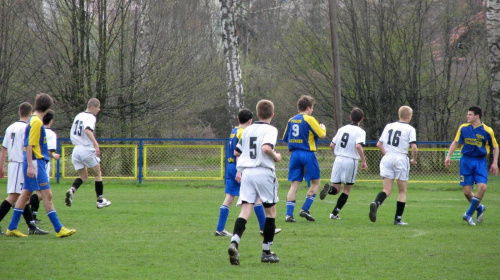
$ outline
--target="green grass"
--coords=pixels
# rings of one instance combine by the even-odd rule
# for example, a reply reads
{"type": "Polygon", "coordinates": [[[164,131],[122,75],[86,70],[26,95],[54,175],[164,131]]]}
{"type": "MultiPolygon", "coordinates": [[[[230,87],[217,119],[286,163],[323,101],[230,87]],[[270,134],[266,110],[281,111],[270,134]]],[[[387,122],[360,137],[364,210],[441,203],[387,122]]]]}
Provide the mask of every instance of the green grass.
{"type": "MultiPolygon", "coordinates": [[[[230,238],[213,236],[218,217],[219,207],[224,198],[222,182],[175,181],[147,181],[140,185],[133,181],[105,181],[105,197],[114,203],[108,208],[99,210],[95,208],[93,183],[85,183],[76,194],[73,207],[69,208],[64,205],[64,194],[72,181],[52,185],[55,205],[63,225],[79,230],[73,237],[61,239],[56,238],[47,217],[42,213],[43,228],[52,230],[50,236],[31,236],[27,238],[12,238],[0,237],[0,278],[7,279],[282,279],[498,279],[500,272],[500,242],[498,236],[500,228],[500,190],[496,187],[500,181],[495,176],[490,183],[483,203],[488,207],[484,223],[475,227],[466,225],[461,216],[468,206],[459,186],[454,184],[410,184],[404,220],[410,224],[406,227],[397,227],[392,224],[395,211],[397,194],[393,193],[380,208],[376,224],[368,220],[368,205],[381,189],[381,183],[361,183],[352,191],[348,202],[340,214],[342,220],[328,220],[338,196],[329,196],[323,201],[317,199],[311,209],[316,222],[308,222],[297,216],[307,188],[299,188],[295,213],[299,221],[293,224],[284,222],[286,199],[289,183],[280,182],[277,226],[284,230],[276,236],[273,249],[282,260],[277,264],[261,264],[260,257],[262,240],[255,216],[251,217],[240,245],[241,266],[230,266],[226,249],[230,242],[230,238]]],[[[226,228],[231,232],[240,209],[233,205],[226,228]]],[[[11,216],[10,212],[0,224],[5,231],[11,216]]],[[[20,229],[26,233],[26,227],[21,220],[20,229]]]]}

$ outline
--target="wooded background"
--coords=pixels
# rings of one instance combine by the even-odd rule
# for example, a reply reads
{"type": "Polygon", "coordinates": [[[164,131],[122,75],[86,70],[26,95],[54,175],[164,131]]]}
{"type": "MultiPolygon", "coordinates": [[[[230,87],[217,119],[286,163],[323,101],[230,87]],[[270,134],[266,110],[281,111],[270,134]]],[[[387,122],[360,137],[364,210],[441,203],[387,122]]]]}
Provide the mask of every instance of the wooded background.
{"type": "MultiPolygon", "coordinates": [[[[0,0],[0,135],[15,120],[18,105],[25,100],[33,104],[36,93],[45,92],[54,97],[56,116],[54,129],[60,137],[68,137],[73,116],[85,109],[87,100],[94,96],[101,100],[102,110],[98,117],[97,137],[163,137],[226,138],[235,121],[233,117],[240,107],[247,107],[254,111],[256,102],[264,98],[274,101],[276,118],[272,122],[282,134],[288,119],[297,113],[296,102],[301,94],[310,94],[318,100],[313,115],[327,126],[327,138],[335,135],[332,84],[332,54],[327,0],[86,0],[0,0]]],[[[477,104],[486,109],[482,120],[489,125],[495,118],[495,99],[490,69],[485,0],[376,0],[338,0],[337,13],[343,112],[343,123],[348,123],[348,115],[353,106],[363,109],[366,116],[362,126],[367,132],[367,139],[375,141],[386,123],[397,120],[397,110],[402,105],[410,105],[414,110],[412,125],[416,128],[418,141],[451,141],[459,124],[465,122],[468,107],[477,104]]]]}

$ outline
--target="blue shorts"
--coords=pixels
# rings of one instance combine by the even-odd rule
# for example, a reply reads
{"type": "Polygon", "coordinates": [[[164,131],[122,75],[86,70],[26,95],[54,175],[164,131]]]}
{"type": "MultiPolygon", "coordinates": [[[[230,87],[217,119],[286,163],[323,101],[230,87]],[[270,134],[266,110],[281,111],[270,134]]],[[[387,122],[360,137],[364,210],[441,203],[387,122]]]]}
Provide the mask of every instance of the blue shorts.
{"type": "Polygon", "coordinates": [[[487,161],[485,157],[472,157],[462,156],[460,160],[460,186],[472,186],[475,184],[482,183],[486,184],[488,180],[488,172],[487,161]]]}
{"type": "Polygon", "coordinates": [[[35,191],[40,190],[50,189],[49,179],[47,174],[46,167],[46,161],[42,159],[33,160],[33,166],[35,174],[34,179],[27,176],[28,163],[26,160],[23,162],[24,182],[23,189],[26,189],[31,192],[35,191]]]}
{"type": "Polygon", "coordinates": [[[240,190],[240,183],[238,183],[235,179],[237,171],[235,163],[229,163],[226,168],[225,183],[225,193],[235,196],[239,196],[240,190]]]}
{"type": "Polygon", "coordinates": [[[302,182],[304,178],[307,181],[318,179],[320,179],[320,170],[319,165],[314,152],[301,150],[293,150],[290,157],[289,166],[288,181],[297,181],[302,182]]]}

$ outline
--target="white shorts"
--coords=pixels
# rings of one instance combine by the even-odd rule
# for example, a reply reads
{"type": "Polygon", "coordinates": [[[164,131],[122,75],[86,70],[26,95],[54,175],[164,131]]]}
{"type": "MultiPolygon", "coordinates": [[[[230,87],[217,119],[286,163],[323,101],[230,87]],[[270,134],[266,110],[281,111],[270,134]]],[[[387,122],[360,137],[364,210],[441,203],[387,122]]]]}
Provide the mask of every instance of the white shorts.
{"type": "Polygon", "coordinates": [[[402,181],[408,181],[409,177],[410,165],[409,158],[405,155],[386,154],[382,158],[380,164],[380,176],[384,178],[401,180],[402,181]]]}
{"type": "Polygon", "coordinates": [[[241,186],[240,190],[240,194],[237,205],[241,205],[243,201],[250,203],[255,203],[259,197],[263,204],[264,203],[274,204],[279,201],[278,196],[278,182],[275,175],[274,171],[268,168],[260,167],[253,168],[247,168],[243,169],[242,174],[241,186]]]}
{"type": "Polygon", "coordinates": [[[331,178],[330,182],[334,183],[349,184],[354,184],[355,182],[357,172],[358,168],[358,159],[351,158],[342,156],[339,156],[335,158],[332,169],[331,178]]]}
{"type": "Polygon", "coordinates": [[[19,194],[23,191],[22,190],[24,184],[23,163],[15,162],[9,162],[8,165],[8,172],[7,189],[7,193],[14,193],[19,194]]]}
{"type": "Polygon", "coordinates": [[[72,154],[72,163],[76,171],[85,168],[85,167],[89,168],[92,168],[98,165],[100,161],[99,157],[96,156],[95,149],[91,146],[86,146],[78,145],[74,147],[72,154]]]}

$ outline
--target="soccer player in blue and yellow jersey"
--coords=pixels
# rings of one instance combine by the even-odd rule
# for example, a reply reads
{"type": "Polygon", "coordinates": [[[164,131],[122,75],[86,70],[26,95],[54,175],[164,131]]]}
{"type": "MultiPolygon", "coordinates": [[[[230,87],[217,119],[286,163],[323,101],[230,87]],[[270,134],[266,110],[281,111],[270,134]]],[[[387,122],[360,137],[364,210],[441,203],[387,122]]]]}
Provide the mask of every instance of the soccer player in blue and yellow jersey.
{"type": "MultiPolygon", "coordinates": [[[[228,148],[230,156],[228,156],[225,178],[225,190],[226,196],[224,202],[220,207],[217,227],[214,233],[215,236],[233,236],[230,232],[226,231],[225,227],[229,213],[229,209],[234,201],[235,197],[240,195],[240,190],[241,174],[237,173],[236,164],[237,159],[234,155],[234,150],[240,139],[244,129],[252,123],[253,113],[248,109],[244,108],[239,111],[238,116],[239,125],[231,130],[228,148]]],[[[259,200],[254,206],[254,210],[258,220],[262,235],[264,230],[265,218],[265,212],[262,204],[259,200]]],[[[276,233],[280,233],[281,229],[276,229],[276,233]]]]}
{"type": "Polygon", "coordinates": [[[303,179],[312,183],[300,212],[300,216],[305,218],[309,221],[315,220],[309,212],[309,210],[316,196],[320,182],[320,170],[318,162],[315,155],[315,151],[317,150],[318,138],[322,138],[326,137],[326,129],[324,125],[319,123],[312,115],[315,102],[314,98],[310,96],[302,95],[297,102],[298,114],[289,120],[282,140],[288,143],[288,148],[291,153],[289,168],[288,180],[291,181],[291,187],[287,195],[286,217],[285,222],[295,222],[293,214],[295,206],[295,197],[299,187],[303,179]]]}
{"type": "Polygon", "coordinates": [[[37,95],[35,102],[35,114],[30,117],[26,128],[24,145],[26,151],[23,165],[24,175],[24,184],[23,189],[14,209],[14,213],[5,236],[27,237],[17,229],[20,218],[23,213],[25,207],[29,202],[32,192],[39,190],[42,196],[44,207],[51,222],[52,222],[57,237],[67,237],[74,234],[76,230],[66,228],[60,223],[52,201],[52,194],[46,170],[46,164],[49,160],[49,154],[47,146],[45,130],[43,126],[42,119],[53,104],[53,99],[48,94],[42,93],[37,95]]]}
{"type": "Polygon", "coordinates": [[[499,151],[497,142],[492,129],[481,122],[482,110],[479,106],[473,106],[468,109],[467,118],[467,123],[460,126],[454,140],[450,146],[447,156],[444,163],[446,168],[450,167],[451,156],[455,150],[461,146],[460,173],[460,184],[463,188],[464,195],[471,204],[463,216],[463,219],[471,225],[475,225],[472,216],[477,209],[477,223],[483,222],[483,215],[486,209],[481,203],[487,188],[488,172],[487,157],[491,150],[493,151],[493,161],[491,165],[490,170],[494,175],[498,175],[498,159],[499,151]],[[477,186],[476,194],[472,193],[474,182],[477,186]]]}

